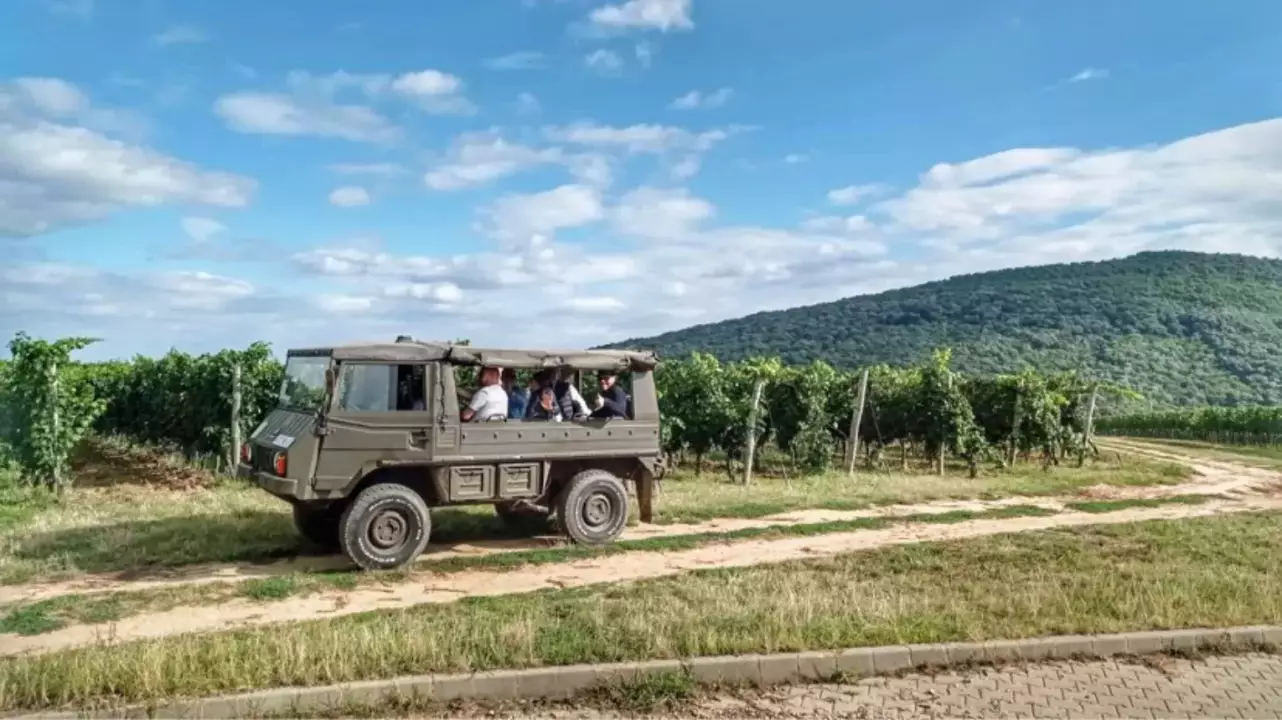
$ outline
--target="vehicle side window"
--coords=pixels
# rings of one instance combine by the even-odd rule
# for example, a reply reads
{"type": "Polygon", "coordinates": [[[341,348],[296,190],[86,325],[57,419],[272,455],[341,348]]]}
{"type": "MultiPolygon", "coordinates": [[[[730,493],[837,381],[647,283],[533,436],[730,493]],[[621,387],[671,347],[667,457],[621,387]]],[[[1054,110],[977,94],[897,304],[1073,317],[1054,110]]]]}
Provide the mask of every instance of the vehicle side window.
{"type": "Polygon", "coordinates": [[[384,412],[396,409],[396,393],[397,365],[352,363],[342,365],[338,383],[338,407],[342,410],[354,412],[384,412]]]}
{"type": "Polygon", "coordinates": [[[396,409],[402,411],[426,411],[426,378],[427,374],[425,365],[401,365],[396,367],[397,375],[397,392],[396,409]]]}

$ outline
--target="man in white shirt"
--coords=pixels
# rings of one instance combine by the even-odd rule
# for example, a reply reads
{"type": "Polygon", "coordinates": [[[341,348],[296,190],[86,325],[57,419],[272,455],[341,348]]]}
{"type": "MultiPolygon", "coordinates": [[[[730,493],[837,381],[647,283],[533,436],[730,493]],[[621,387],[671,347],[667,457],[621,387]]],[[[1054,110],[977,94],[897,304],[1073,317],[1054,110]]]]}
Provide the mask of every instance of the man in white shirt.
{"type": "Polygon", "coordinates": [[[508,397],[500,383],[501,374],[499,368],[487,367],[482,370],[480,378],[480,386],[473,396],[467,408],[462,411],[461,418],[464,422],[485,422],[495,417],[507,418],[508,410],[508,397]]]}

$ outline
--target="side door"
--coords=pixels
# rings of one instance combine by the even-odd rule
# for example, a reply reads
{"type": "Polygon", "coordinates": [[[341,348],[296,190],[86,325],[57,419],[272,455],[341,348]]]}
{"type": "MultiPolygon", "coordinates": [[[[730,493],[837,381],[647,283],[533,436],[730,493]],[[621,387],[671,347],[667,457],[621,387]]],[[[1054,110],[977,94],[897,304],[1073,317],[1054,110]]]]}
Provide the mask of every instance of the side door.
{"type": "Polygon", "coordinates": [[[426,463],[432,459],[431,439],[434,414],[428,402],[428,367],[421,365],[402,365],[366,362],[344,362],[338,366],[336,383],[327,415],[316,466],[314,487],[319,491],[337,490],[348,486],[360,475],[383,463],[426,463]]]}

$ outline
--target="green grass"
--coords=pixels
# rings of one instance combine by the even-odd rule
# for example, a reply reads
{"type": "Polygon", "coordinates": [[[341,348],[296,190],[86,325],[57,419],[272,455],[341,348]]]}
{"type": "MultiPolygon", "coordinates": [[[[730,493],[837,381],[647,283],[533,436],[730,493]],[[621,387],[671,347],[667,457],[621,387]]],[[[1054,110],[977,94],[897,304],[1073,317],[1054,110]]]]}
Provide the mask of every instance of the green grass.
{"type": "Polygon", "coordinates": [[[1282,513],[1078,528],[891,547],[827,559],[739,569],[715,569],[629,584],[486,598],[239,631],[148,640],[115,647],[93,647],[0,661],[0,708],[8,710],[97,705],[293,685],[314,685],[422,673],[925,642],[971,641],[1075,633],[1282,623],[1282,553],[1277,552],[1282,513]]]}
{"type": "MultiPolygon", "coordinates": [[[[22,504],[7,524],[0,523],[0,585],[74,577],[86,573],[130,572],[141,576],[195,564],[264,562],[296,556],[307,552],[292,524],[288,505],[247,484],[225,479],[179,490],[155,485],[110,484],[109,478],[95,477],[100,486],[72,489],[60,503],[42,500],[22,504]]],[[[665,480],[655,507],[660,523],[693,522],[726,517],[757,517],[800,509],[818,508],[852,510],[878,505],[952,499],[1055,495],[1098,484],[1125,486],[1180,483],[1189,474],[1176,464],[1127,459],[1123,464],[1102,462],[1082,468],[1062,467],[1048,471],[1026,466],[991,472],[972,480],[958,467],[949,476],[863,473],[852,479],[840,474],[787,479],[766,477],[746,488],[710,474],[698,479],[681,472],[665,480]]],[[[498,519],[490,505],[443,508],[433,512],[433,542],[517,536],[498,519]]]]}
{"type": "Polygon", "coordinates": [[[91,623],[118,619],[150,611],[168,610],[178,606],[217,604],[238,596],[267,602],[329,590],[351,590],[361,586],[401,582],[438,575],[471,571],[498,571],[532,565],[543,565],[615,555],[626,552],[655,552],[689,550],[708,545],[742,540],[805,536],[888,528],[897,523],[913,522],[947,524],[969,520],[1054,515],[1057,511],[1030,505],[1018,505],[977,512],[967,511],[910,515],[897,518],[872,517],[822,523],[742,529],[728,532],[664,537],[618,542],[601,547],[569,546],[427,561],[411,571],[300,573],[241,581],[170,587],[158,590],[126,591],[85,595],[72,593],[52,600],[0,609],[12,613],[42,613],[55,622],[26,634],[37,634],[54,631],[71,622],[91,623]],[[109,615],[93,608],[112,607],[109,615]],[[104,614],[103,620],[86,619],[104,614]]]}
{"type": "Polygon", "coordinates": [[[967,499],[996,499],[1019,496],[1035,497],[1070,494],[1090,486],[1103,484],[1121,487],[1177,484],[1191,477],[1191,471],[1178,464],[1126,456],[1121,462],[1098,461],[1077,469],[1072,463],[1045,471],[1038,465],[1022,464],[1008,470],[987,470],[975,479],[969,479],[963,466],[950,467],[949,474],[860,472],[853,479],[840,472],[795,479],[763,477],[746,487],[727,482],[725,477],[707,473],[699,479],[686,471],[664,480],[658,506],[663,522],[695,522],[722,517],[758,517],[804,508],[851,510],[881,505],[967,499]]]}
{"type": "Polygon", "coordinates": [[[1194,441],[1165,439],[1135,438],[1125,438],[1132,442],[1154,446],[1157,449],[1168,449],[1195,457],[1221,461],[1236,462],[1263,468],[1282,471],[1282,445],[1272,446],[1225,445],[1194,441]]]}
{"type": "Polygon", "coordinates": [[[1203,495],[1176,495],[1162,498],[1142,498],[1110,500],[1069,502],[1064,505],[1067,509],[1076,511],[1094,513],[1106,513],[1131,508],[1147,508],[1170,504],[1199,505],[1214,499],[1225,499],[1221,496],[1203,495]]]}

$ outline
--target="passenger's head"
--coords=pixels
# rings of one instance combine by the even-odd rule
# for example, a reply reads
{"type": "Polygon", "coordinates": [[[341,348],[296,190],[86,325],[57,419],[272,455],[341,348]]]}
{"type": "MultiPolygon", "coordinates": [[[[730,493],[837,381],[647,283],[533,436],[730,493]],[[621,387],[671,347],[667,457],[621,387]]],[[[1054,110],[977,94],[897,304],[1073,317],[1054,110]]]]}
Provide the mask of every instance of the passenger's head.
{"type": "Polygon", "coordinates": [[[502,383],[505,387],[511,388],[516,384],[517,378],[517,374],[515,370],[511,368],[508,368],[503,370],[501,375],[502,383]]]}
{"type": "Polygon", "coordinates": [[[493,367],[486,367],[481,370],[480,377],[480,385],[485,386],[494,385],[500,383],[500,369],[493,367]]]}
{"type": "Polygon", "coordinates": [[[598,382],[601,389],[604,390],[611,388],[615,384],[617,377],[613,372],[602,372],[598,374],[598,382]]]}

